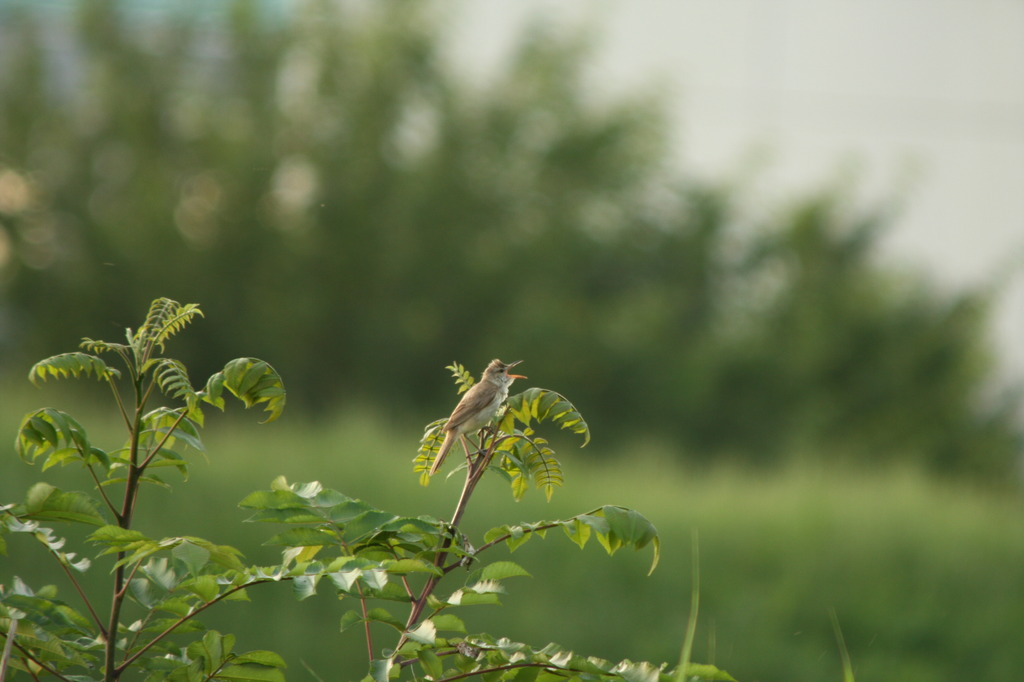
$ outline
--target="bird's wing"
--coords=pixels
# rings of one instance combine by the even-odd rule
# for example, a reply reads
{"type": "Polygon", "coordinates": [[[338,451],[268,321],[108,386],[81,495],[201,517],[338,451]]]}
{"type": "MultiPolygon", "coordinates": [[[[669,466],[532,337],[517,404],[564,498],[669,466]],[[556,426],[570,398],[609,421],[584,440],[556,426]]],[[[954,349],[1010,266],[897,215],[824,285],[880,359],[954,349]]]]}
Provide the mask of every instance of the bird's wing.
{"type": "Polygon", "coordinates": [[[445,429],[454,429],[464,424],[474,417],[485,405],[485,395],[483,382],[480,382],[471,387],[463,397],[451,414],[446,425],[445,429]]]}

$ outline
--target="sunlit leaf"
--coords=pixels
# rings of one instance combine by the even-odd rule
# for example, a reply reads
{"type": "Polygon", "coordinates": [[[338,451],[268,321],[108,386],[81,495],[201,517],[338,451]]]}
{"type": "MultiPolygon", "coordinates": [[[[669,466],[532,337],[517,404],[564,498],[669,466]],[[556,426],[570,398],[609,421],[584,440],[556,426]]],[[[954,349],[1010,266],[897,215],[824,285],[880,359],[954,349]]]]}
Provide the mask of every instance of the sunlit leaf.
{"type": "Polygon", "coordinates": [[[406,632],[409,639],[424,644],[434,644],[437,634],[437,630],[433,622],[429,619],[422,621],[417,627],[406,632]]]}
{"type": "Polygon", "coordinates": [[[102,359],[90,354],[79,352],[71,352],[53,356],[37,362],[30,370],[29,379],[34,383],[38,383],[50,377],[63,378],[90,376],[100,380],[107,380],[120,377],[120,373],[117,369],[109,367],[102,359]]]}
{"type": "MultiPolygon", "coordinates": [[[[584,436],[584,447],[590,440],[589,427],[573,404],[556,392],[540,388],[530,388],[525,391],[509,397],[506,403],[509,409],[506,421],[510,415],[526,426],[530,426],[534,421],[539,422],[550,421],[558,426],[584,436]]],[[[513,430],[508,428],[508,433],[513,430]]]]}
{"type": "Polygon", "coordinates": [[[466,391],[476,383],[472,373],[468,370],[460,363],[454,362],[450,365],[445,367],[451,371],[458,389],[456,394],[460,394],[466,391]]]}
{"type": "Polygon", "coordinates": [[[204,390],[199,394],[202,399],[223,409],[222,392],[225,388],[237,397],[248,407],[265,403],[264,410],[269,414],[263,422],[269,422],[278,418],[284,410],[286,399],[286,394],[281,377],[267,362],[253,358],[239,358],[229,362],[222,371],[210,377],[204,390]]]}
{"type": "Polygon", "coordinates": [[[197,316],[203,315],[197,304],[181,304],[169,298],[158,298],[152,302],[144,322],[135,334],[134,340],[137,347],[157,347],[162,352],[168,339],[183,329],[197,316]]]}

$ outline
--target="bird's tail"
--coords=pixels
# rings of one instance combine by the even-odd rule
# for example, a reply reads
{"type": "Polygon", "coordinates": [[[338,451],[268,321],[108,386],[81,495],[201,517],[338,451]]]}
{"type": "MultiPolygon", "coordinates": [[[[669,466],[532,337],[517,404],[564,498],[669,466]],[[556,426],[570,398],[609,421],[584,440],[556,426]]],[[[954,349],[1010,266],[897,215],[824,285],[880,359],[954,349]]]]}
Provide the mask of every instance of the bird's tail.
{"type": "Polygon", "coordinates": [[[438,471],[446,456],[455,443],[457,437],[453,429],[446,432],[445,439],[438,451],[437,455],[429,472],[429,475],[432,476],[438,471]]]}

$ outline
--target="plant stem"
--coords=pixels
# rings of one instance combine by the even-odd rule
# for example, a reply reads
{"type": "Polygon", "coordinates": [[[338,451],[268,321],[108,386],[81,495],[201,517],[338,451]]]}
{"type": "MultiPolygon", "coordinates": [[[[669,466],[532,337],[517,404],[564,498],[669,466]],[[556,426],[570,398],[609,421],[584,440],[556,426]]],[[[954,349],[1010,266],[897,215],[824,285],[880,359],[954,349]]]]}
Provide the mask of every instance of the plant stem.
{"type": "Polygon", "coordinates": [[[367,617],[367,601],[363,592],[363,587],[357,583],[356,585],[360,595],[360,603],[363,620],[365,636],[365,640],[367,645],[368,657],[368,661],[372,663],[374,656],[374,650],[370,628],[370,623],[367,617]]]}
{"type": "MultiPolygon", "coordinates": [[[[72,679],[62,674],[55,668],[48,665],[38,658],[34,656],[20,644],[14,643],[13,645],[21,654],[25,659],[30,661],[44,671],[57,678],[66,682],[71,682],[72,679]]],[[[5,636],[9,638],[7,641],[12,641],[16,633],[12,634],[10,628],[5,636]]],[[[34,673],[30,672],[34,679],[38,679],[38,676],[34,673]]]]}
{"type": "Polygon", "coordinates": [[[173,433],[186,416],[187,409],[183,407],[175,422],[169,427],[160,441],[148,454],[139,466],[140,472],[146,468],[163,447],[167,441],[171,438],[173,433]]]}
{"type": "Polygon", "coordinates": [[[153,646],[173,632],[183,624],[208,608],[235,593],[252,586],[274,582],[270,579],[259,579],[232,588],[219,595],[212,600],[194,609],[186,615],[182,616],[133,654],[126,657],[116,671],[118,675],[126,669],[136,660],[153,646]]]}
{"type": "MultiPolygon", "coordinates": [[[[130,529],[134,512],[137,489],[142,470],[139,466],[139,445],[142,426],[142,416],[148,392],[144,396],[141,385],[142,377],[138,376],[134,382],[136,401],[134,416],[130,429],[129,463],[126,477],[124,496],[121,512],[117,515],[119,528],[130,529]]],[[[118,679],[124,667],[119,668],[115,666],[116,645],[121,611],[126,594],[125,567],[121,562],[125,556],[124,551],[116,554],[117,567],[114,571],[114,580],[109,620],[105,639],[104,678],[106,682],[113,682],[118,679]]]]}
{"type": "Polygon", "coordinates": [[[9,621],[9,625],[2,655],[0,658],[0,682],[3,682],[6,678],[6,674],[11,653],[15,637],[16,637],[19,619],[11,617],[9,621]]]}
{"type": "MultiPolygon", "coordinates": [[[[436,554],[433,562],[435,567],[446,573],[445,561],[458,530],[458,526],[468,506],[469,499],[487,468],[500,439],[493,435],[486,451],[479,449],[476,459],[470,462],[467,471],[466,478],[452,517],[447,534],[436,554]]],[[[402,634],[395,648],[396,653],[408,639],[407,634],[417,622],[421,616],[429,598],[440,579],[438,576],[429,576],[419,597],[414,602],[402,634]]]]}
{"type": "MultiPolygon", "coordinates": [[[[72,585],[82,599],[90,614],[99,629],[102,636],[106,639],[107,633],[104,627],[101,619],[94,609],[92,604],[82,587],[71,571],[71,570],[56,552],[52,550],[50,551],[55,557],[67,576],[72,585]]],[[[0,674],[0,682],[4,679],[0,674]]]]}

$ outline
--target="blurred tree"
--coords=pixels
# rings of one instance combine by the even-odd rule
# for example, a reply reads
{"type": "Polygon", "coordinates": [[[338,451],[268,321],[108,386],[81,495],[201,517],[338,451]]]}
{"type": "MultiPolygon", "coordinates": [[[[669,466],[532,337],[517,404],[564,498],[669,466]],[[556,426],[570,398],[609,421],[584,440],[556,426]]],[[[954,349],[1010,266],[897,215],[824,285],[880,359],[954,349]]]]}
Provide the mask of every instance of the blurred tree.
{"type": "Polygon", "coordinates": [[[883,218],[851,211],[826,195],[761,226],[740,219],[733,191],[678,179],[666,168],[668,140],[656,98],[595,102],[583,73],[589,44],[532,28],[505,69],[481,87],[465,84],[440,52],[444,4],[387,2],[359,5],[313,0],[285,15],[244,0],[223,4],[224,12],[191,14],[181,9],[136,12],[114,0],[80,0],[65,11],[19,3],[0,4],[0,336],[6,370],[67,345],[67,334],[103,318],[118,328],[155,295],[199,302],[222,325],[198,325],[185,357],[201,374],[220,366],[240,332],[251,340],[246,353],[269,358],[288,380],[295,402],[329,408],[341,400],[369,400],[422,417],[446,413],[451,396],[442,366],[455,359],[481,368],[492,356],[528,360],[523,369],[546,385],[569,385],[600,436],[649,431],[673,438],[694,458],[731,457],[769,463],[794,452],[916,459],[935,469],[1003,476],[1023,451],[1015,400],[988,395],[993,366],[985,354],[986,296],[933,294],[919,279],[884,271],[870,257],[883,218]],[[254,281],[247,273],[271,268],[280,273],[276,281],[254,281]],[[339,375],[346,379],[345,396],[325,393],[339,375]],[[65,322],[59,329],[43,325],[59,306],[65,322]]]}

